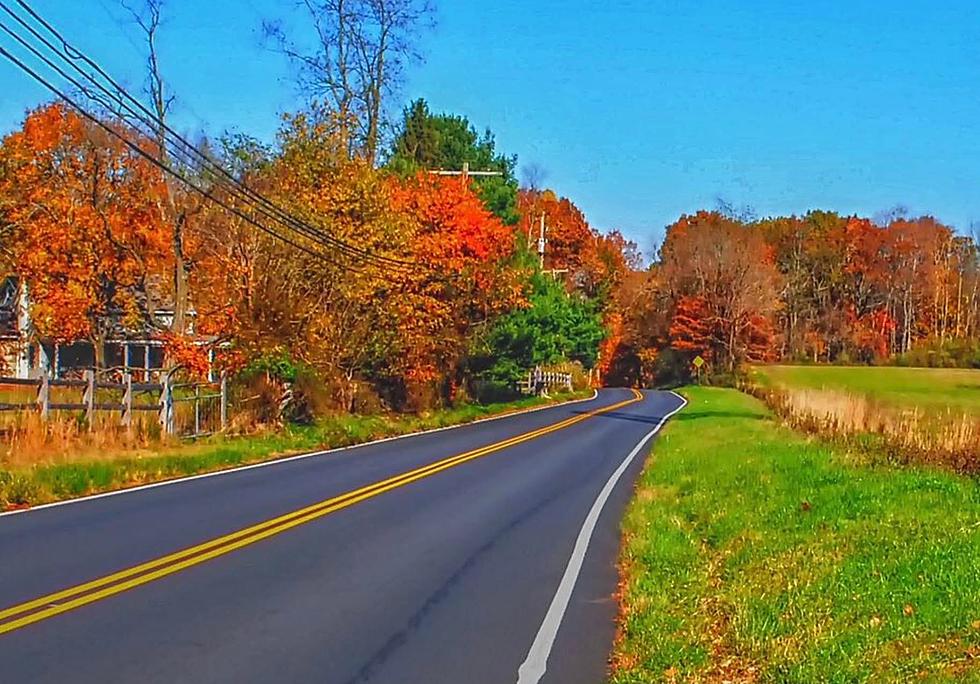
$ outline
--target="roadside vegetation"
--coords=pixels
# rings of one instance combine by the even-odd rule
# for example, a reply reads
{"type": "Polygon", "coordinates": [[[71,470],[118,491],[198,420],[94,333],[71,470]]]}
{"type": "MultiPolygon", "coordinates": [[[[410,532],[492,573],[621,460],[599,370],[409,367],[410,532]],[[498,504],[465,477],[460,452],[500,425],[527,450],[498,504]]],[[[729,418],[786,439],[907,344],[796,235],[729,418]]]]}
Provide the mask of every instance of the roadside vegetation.
{"type": "Polygon", "coordinates": [[[972,369],[908,367],[828,366],[764,365],[749,368],[749,377],[755,383],[765,387],[824,390],[863,395],[884,405],[899,409],[917,408],[924,410],[957,410],[980,415],[980,371],[972,369]]]}
{"type": "Polygon", "coordinates": [[[590,396],[591,389],[547,397],[535,396],[512,401],[487,404],[469,404],[417,414],[338,415],[320,418],[308,425],[290,424],[282,428],[245,436],[214,436],[190,443],[177,440],[154,442],[135,448],[130,444],[108,443],[95,432],[87,442],[75,442],[72,450],[27,460],[15,454],[0,458],[0,509],[13,509],[179,477],[220,470],[316,450],[348,446],[379,439],[472,422],[479,419],[590,396]]]}
{"type": "Polygon", "coordinates": [[[621,631],[614,652],[612,681],[616,684],[663,682],[747,682],[980,681],[980,485],[975,479],[928,467],[871,466],[844,443],[828,443],[783,426],[759,400],[731,389],[691,387],[684,390],[691,403],[665,429],[644,472],[624,523],[621,631]]]}
{"type": "Polygon", "coordinates": [[[794,426],[809,432],[845,441],[852,449],[861,451],[869,461],[886,460],[895,463],[914,463],[939,465],[966,473],[980,473],[980,370],[884,367],[758,366],[750,370],[746,389],[762,399],[780,416],[794,426]]]}

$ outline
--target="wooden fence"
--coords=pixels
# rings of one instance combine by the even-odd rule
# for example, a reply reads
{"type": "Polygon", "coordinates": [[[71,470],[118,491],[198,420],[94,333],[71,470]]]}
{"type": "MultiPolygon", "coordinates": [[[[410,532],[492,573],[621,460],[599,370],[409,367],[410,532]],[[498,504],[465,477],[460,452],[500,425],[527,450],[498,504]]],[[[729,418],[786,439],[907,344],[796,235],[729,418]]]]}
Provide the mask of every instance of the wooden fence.
{"type": "Polygon", "coordinates": [[[33,388],[36,397],[34,401],[0,402],[0,411],[36,411],[44,420],[48,420],[54,411],[83,412],[85,421],[91,430],[99,413],[118,414],[120,426],[129,429],[133,424],[134,414],[138,412],[154,412],[164,434],[192,437],[203,436],[226,428],[228,424],[228,391],[226,379],[223,375],[218,383],[176,382],[170,374],[163,375],[158,383],[134,382],[132,372],[116,369],[117,381],[99,380],[95,370],[86,369],[80,379],[52,379],[46,376],[35,379],[0,377],[0,387],[33,388]],[[52,397],[52,389],[81,390],[81,400],[73,402],[55,401],[52,397]],[[190,406],[187,411],[178,411],[177,407],[183,405],[190,406]],[[138,399],[149,396],[150,401],[138,399]]]}

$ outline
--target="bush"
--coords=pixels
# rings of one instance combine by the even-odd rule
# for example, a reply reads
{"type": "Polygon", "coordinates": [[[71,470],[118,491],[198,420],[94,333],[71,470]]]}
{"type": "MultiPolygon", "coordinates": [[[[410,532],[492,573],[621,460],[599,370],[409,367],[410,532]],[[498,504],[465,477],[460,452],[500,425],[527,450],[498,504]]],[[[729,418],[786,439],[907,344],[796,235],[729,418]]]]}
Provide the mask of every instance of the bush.
{"type": "Polygon", "coordinates": [[[584,366],[595,365],[598,346],[607,334],[595,302],[567,293],[564,286],[550,277],[539,274],[532,279],[533,290],[528,307],[511,311],[495,320],[484,338],[480,340],[471,354],[470,365],[478,379],[494,384],[515,384],[524,377],[527,371],[536,366],[547,366],[569,361],[579,362],[584,366]]]}
{"type": "Polygon", "coordinates": [[[935,339],[930,339],[921,342],[908,352],[898,356],[893,360],[894,365],[941,368],[980,368],[980,340],[959,339],[943,341],[935,339]]]}
{"type": "Polygon", "coordinates": [[[284,352],[279,351],[256,359],[245,367],[232,382],[233,399],[241,405],[246,414],[243,421],[265,424],[277,424],[283,421],[308,425],[317,416],[326,414],[330,411],[334,403],[329,389],[313,368],[295,361],[284,352]]]}
{"type": "Polygon", "coordinates": [[[35,504],[39,501],[40,493],[40,487],[33,479],[26,475],[0,471],[0,508],[5,508],[35,504]]]}

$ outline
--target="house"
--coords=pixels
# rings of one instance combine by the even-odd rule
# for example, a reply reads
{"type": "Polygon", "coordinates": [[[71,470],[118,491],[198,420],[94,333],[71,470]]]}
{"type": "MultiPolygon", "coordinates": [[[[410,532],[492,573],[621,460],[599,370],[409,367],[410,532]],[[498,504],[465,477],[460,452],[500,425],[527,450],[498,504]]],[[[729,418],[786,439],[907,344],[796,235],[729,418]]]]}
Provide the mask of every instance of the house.
{"type": "MultiPolygon", "coordinates": [[[[95,351],[92,341],[81,340],[66,344],[50,339],[38,339],[32,330],[29,308],[29,295],[26,287],[21,287],[16,278],[8,277],[0,281],[0,373],[20,378],[35,378],[44,375],[55,379],[79,374],[85,369],[95,366],[95,351]]],[[[154,378],[165,368],[164,341],[158,331],[170,328],[173,318],[173,309],[156,309],[153,315],[157,326],[146,325],[140,330],[125,329],[119,325],[105,344],[103,359],[106,368],[125,368],[144,381],[154,378]]],[[[201,337],[198,343],[209,347],[209,356],[213,364],[216,339],[201,337]]],[[[196,312],[190,310],[188,332],[193,335],[196,312]]]]}

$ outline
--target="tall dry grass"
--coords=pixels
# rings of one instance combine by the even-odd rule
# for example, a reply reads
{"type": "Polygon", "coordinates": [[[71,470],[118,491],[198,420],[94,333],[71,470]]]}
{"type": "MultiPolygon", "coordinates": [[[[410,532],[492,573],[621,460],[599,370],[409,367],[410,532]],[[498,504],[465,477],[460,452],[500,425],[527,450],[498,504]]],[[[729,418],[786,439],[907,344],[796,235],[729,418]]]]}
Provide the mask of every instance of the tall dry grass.
{"type": "Polygon", "coordinates": [[[764,400],[775,413],[797,429],[832,438],[850,438],[870,435],[879,438],[866,446],[883,454],[892,462],[937,465],[970,474],[980,474],[980,417],[955,409],[927,410],[917,407],[900,408],[882,403],[862,394],[811,388],[764,388],[753,385],[745,388],[752,394],[764,400]]]}
{"type": "Polygon", "coordinates": [[[79,460],[96,460],[116,458],[123,454],[134,456],[140,450],[160,445],[164,439],[155,413],[141,413],[134,415],[133,424],[128,428],[121,426],[117,415],[98,415],[91,429],[80,413],[56,412],[46,421],[36,412],[22,411],[4,414],[0,426],[0,467],[17,468],[79,460]]]}

